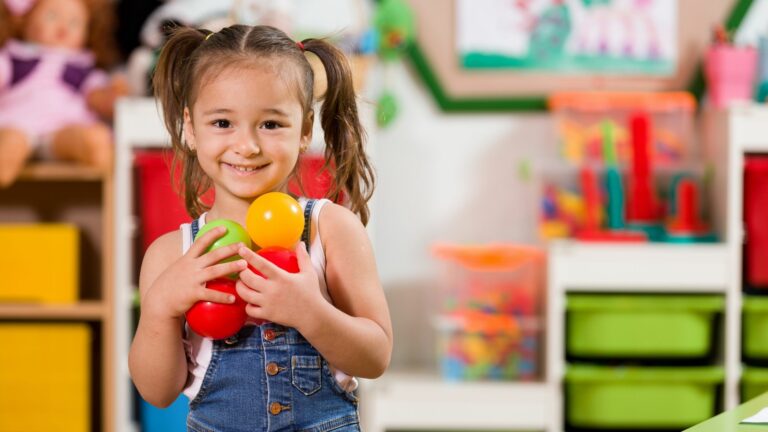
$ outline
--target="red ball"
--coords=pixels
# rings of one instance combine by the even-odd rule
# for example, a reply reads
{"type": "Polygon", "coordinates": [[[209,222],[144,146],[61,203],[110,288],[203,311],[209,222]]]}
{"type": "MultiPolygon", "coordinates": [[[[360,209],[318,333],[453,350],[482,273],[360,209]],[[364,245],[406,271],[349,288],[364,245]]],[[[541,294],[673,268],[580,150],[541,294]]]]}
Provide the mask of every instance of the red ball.
{"type": "MultiPolygon", "coordinates": [[[[291,250],[276,246],[274,247],[261,248],[257,253],[280,268],[290,273],[298,273],[299,269],[298,260],[296,254],[291,250]]],[[[249,268],[257,275],[264,277],[258,270],[249,265],[249,268]]]]}
{"type": "Polygon", "coordinates": [[[242,327],[246,321],[247,315],[245,310],[246,304],[236,293],[236,281],[222,278],[212,280],[206,283],[206,288],[215,290],[235,295],[236,301],[230,304],[218,303],[207,301],[198,301],[186,314],[186,319],[190,327],[198,334],[215,339],[224,339],[237,333],[242,327]]]}

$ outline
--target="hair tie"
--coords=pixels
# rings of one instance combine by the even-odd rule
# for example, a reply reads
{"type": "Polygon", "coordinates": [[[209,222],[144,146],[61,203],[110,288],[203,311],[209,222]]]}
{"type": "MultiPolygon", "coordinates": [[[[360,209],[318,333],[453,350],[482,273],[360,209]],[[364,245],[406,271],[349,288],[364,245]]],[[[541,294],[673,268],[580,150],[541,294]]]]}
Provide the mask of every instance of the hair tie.
{"type": "Polygon", "coordinates": [[[215,33],[211,32],[209,33],[205,36],[204,41],[206,41],[215,33]]]}
{"type": "Polygon", "coordinates": [[[14,16],[21,16],[28,12],[32,8],[36,2],[36,0],[4,0],[5,5],[14,16]]]}
{"type": "Polygon", "coordinates": [[[305,51],[305,48],[303,42],[299,41],[297,41],[296,44],[301,51],[305,51]]]}

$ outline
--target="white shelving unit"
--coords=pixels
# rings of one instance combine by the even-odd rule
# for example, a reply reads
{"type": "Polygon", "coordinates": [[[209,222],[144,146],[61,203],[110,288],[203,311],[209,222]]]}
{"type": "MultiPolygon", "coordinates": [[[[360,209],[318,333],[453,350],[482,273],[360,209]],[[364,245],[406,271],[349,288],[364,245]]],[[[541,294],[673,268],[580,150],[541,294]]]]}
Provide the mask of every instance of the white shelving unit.
{"type": "Polygon", "coordinates": [[[136,288],[133,275],[135,266],[133,250],[135,226],[133,203],[133,150],[141,148],[153,148],[167,146],[169,142],[168,134],[163,125],[158,107],[152,98],[123,98],[118,101],[115,112],[115,197],[114,202],[115,232],[115,270],[114,274],[115,300],[115,332],[114,337],[117,363],[114,381],[116,390],[116,432],[138,431],[138,426],[131,417],[133,410],[133,397],[128,365],[128,354],[132,336],[132,298],[136,288]]]}

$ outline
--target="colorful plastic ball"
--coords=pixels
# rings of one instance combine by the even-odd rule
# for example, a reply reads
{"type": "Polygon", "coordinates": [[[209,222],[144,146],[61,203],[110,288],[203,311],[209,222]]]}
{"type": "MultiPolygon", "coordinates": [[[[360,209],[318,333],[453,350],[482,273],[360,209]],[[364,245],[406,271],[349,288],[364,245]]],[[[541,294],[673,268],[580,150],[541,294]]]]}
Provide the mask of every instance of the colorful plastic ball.
{"type": "Polygon", "coordinates": [[[304,216],[301,207],[297,201],[289,195],[279,192],[269,192],[254,200],[247,211],[246,220],[246,230],[255,244],[262,248],[276,246],[291,249],[301,237],[304,226],[304,216]]]}
{"type": "Polygon", "coordinates": [[[232,336],[238,332],[246,322],[247,316],[245,311],[246,303],[237,295],[234,280],[221,278],[212,280],[206,283],[206,288],[228,293],[235,295],[236,301],[230,304],[201,301],[192,306],[186,314],[186,319],[191,329],[202,336],[214,339],[223,339],[232,336]]]}
{"type": "MultiPolygon", "coordinates": [[[[251,248],[252,244],[251,239],[247,231],[237,222],[227,219],[218,219],[206,223],[198,232],[195,239],[199,238],[206,233],[217,227],[222,226],[226,227],[227,231],[224,235],[217,239],[205,252],[209,252],[215,249],[240,242],[244,244],[246,247],[251,248]]],[[[222,261],[223,262],[233,261],[240,258],[237,254],[222,261]]]]}
{"type": "MultiPolygon", "coordinates": [[[[280,247],[269,247],[258,250],[257,253],[278,267],[290,273],[297,273],[300,271],[296,254],[291,250],[280,247]]],[[[249,265],[249,267],[255,274],[264,277],[258,270],[249,265]]]]}

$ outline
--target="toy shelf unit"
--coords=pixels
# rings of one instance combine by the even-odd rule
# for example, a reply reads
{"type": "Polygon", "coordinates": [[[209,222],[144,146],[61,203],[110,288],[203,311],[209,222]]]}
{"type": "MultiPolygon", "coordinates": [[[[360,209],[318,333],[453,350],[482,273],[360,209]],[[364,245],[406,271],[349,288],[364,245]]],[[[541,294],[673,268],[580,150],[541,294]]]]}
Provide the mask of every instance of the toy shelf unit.
{"type": "Polygon", "coordinates": [[[595,243],[562,240],[550,243],[548,262],[548,315],[547,361],[548,379],[553,383],[564,383],[564,391],[555,393],[557,410],[552,412],[559,428],[683,428],[714,415],[720,386],[728,379],[735,382],[736,377],[726,377],[724,367],[731,347],[723,347],[723,333],[738,331],[730,328],[727,319],[722,319],[728,302],[729,270],[728,249],[725,244],[595,243]],[[662,393],[679,391],[676,409],[653,405],[662,393]],[[634,393],[632,407],[610,401],[625,400],[628,390],[642,388],[646,393],[634,393]],[[670,376],[681,377],[676,384],[670,384],[670,376]]]}
{"type": "Polygon", "coordinates": [[[732,347],[729,361],[734,379],[740,379],[740,387],[733,383],[731,390],[732,398],[736,399],[740,390],[743,401],[750,395],[768,390],[766,376],[768,356],[761,349],[765,342],[762,338],[765,333],[764,314],[768,291],[766,284],[758,279],[762,276],[754,272],[756,263],[765,268],[765,242],[758,244],[760,231],[767,227],[765,209],[765,188],[756,188],[755,180],[765,180],[764,160],[768,153],[768,105],[744,102],[724,109],[710,109],[703,113],[706,141],[706,149],[712,159],[721,161],[716,172],[716,193],[725,197],[725,204],[716,208],[715,216],[726,234],[729,258],[733,269],[729,278],[729,292],[733,293],[734,301],[729,304],[728,317],[732,322],[735,337],[729,343],[732,347]]]}
{"type": "Polygon", "coordinates": [[[67,429],[72,431],[113,430],[116,409],[114,373],[115,357],[113,333],[114,326],[112,277],[113,251],[112,174],[68,163],[35,162],[26,167],[13,185],[0,191],[0,239],[4,246],[0,256],[4,278],[0,285],[0,330],[3,342],[15,347],[13,356],[0,356],[0,401],[4,411],[0,415],[0,429],[34,431],[67,429]]]}

